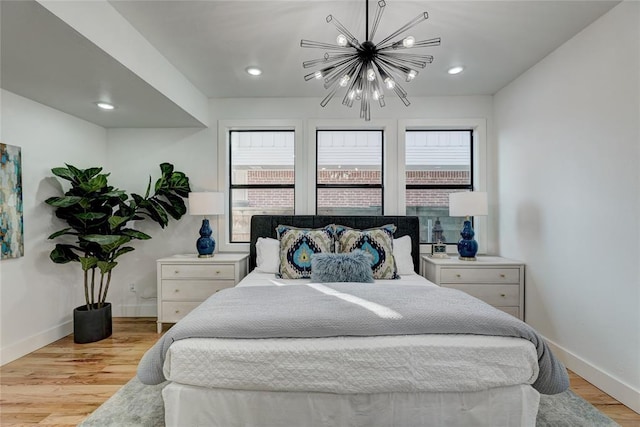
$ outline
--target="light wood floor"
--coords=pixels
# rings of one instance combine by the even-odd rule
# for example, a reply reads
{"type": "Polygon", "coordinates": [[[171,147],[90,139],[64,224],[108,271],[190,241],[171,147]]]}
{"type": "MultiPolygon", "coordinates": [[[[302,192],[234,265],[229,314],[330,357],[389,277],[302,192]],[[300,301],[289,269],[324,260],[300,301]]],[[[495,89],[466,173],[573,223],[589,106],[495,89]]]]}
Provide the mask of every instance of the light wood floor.
{"type": "MultiPolygon", "coordinates": [[[[62,339],[0,368],[0,422],[1,426],[40,425],[75,426],[105,401],[134,376],[138,361],[144,353],[157,339],[155,318],[116,318],[113,327],[113,336],[100,342],[89,344],[74,344],[71,336],[62,339]]],[[[624,427],[640,427],[640,416],[576,375],[570,372],[572,390],[587,400],[624,427]]]]}

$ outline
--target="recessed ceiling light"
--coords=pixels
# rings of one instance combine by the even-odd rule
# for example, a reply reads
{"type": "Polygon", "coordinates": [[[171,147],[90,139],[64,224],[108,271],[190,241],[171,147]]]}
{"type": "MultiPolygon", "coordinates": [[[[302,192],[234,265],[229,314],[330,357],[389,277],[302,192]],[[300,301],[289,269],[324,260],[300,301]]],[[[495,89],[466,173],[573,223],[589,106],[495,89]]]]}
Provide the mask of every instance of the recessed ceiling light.
{"type": "Polygon", "coordinates": [[[254,67],[247,67],[246,70],[247,73],[253,76],[258,76],[262,74],[262,70],[260,68],[254,67]]]}
{"type": "Polygon", "coordinates": [[[464,69],[464,67],[462,66],[455,66],[450,68],[449,68],[447,72],[452,75],[458,74],[462,72],[464,69]]]}
{"type": "Polygon", "coordinates": [[[96,102],[96,105],[100,108],[106,110],[112,110],[116,107],[114,105],[104,102],[96,102]]]}

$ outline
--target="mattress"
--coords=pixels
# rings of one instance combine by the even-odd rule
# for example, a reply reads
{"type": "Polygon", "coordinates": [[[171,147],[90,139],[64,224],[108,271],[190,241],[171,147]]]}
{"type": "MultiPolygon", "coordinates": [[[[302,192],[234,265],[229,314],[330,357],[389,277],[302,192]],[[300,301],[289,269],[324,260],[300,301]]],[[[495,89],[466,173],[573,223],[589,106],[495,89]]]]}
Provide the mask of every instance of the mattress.
{"type": "MultiPolygon", "coordinates": [[[[478,391],[490,388],[533,383],[538,375],[538,362],[535,347],[530,341],[516,338],[466,335],[401,335],[396,336],[304,338],[239,339],[185,339],[173,343],[169,349],[164,366],[164,375],[171,381],[199,387],[244,390],[318,392],[343,394],[358,393],[478,391]]],[[[310,281],[275,279],[273,274],[252,272],[237,286],[285,286],[306,283],[310,281]]],[[[416,274],[402,277],[401,282],[423,286],[437,286],[416,274]]],[[[379,280],[374,286],[393,286],[398,280],[379,280]]]]}

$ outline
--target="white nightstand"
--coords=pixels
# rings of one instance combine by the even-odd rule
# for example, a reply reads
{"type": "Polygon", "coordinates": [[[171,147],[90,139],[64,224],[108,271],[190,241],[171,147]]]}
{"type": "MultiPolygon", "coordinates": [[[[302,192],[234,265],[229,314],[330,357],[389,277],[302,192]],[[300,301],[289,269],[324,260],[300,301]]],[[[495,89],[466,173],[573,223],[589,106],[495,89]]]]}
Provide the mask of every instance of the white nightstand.
{"type": "Polygon", "coordinates": [[[422,256],[422,273],[424,277],[438,285],[444,287],[458,289],[482,300],[493,306],[524,321],[524,263],[517,261],[495,256],[478,256],[476,261],[463,261],[453,256],[447,259],[439,259],[428,256],[422,256]]]}
{"type": "Polygon", "coordinates": [[[157,312],[157,332],[162,333],[162,323],[173,323],[177,322],[211,295],[222,289],[235,286],[247,273],[248,265],[248,253],[216,253],[212,258],[198,258],[196,254],[178,255],[157,260],[157,299],[158,303],[157,312]]]}

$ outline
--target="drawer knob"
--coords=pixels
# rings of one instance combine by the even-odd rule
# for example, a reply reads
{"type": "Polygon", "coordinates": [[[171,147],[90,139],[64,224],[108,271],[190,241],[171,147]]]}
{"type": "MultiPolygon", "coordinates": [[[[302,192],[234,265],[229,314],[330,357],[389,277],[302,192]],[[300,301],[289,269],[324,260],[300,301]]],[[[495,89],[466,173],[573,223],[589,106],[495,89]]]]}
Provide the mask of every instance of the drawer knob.
{"type": "Polygon", "coordinates": [[[501,273],[500,276],[501,278],[505,278],[505,274],[503,273],[501,273]]]}
{"type": "Polygon", "coordinates": [[[216,274],[220,274],[220,271],[218,270],[214,273],[216,274]]]}
{"type": "Polygon", "coordinates": [[[179,289],[175,289],[174,292],[177,293],[181,290],[179,289]]]}
{"type": "Polygon", "coordinates": [[[499,295],[502,297],[506,297],[506,294],[503,293],[499,295]]]}
{"type": "Polygon", "coordinates": [[[180,310],[175,310],[175,314],[179,314],[180,312],[180,310]]]}
{"type": "Polygon", "coordinates": [[[178,274],[179,272],[179,270],[175,270],[175,272],[173,273],[178,274]]]}
{"type": "Polygon", "coordinates": [[[456,277],[460,278],[461,276],[461,274],[456,274],[456,277]]]}

